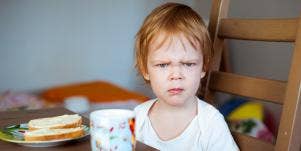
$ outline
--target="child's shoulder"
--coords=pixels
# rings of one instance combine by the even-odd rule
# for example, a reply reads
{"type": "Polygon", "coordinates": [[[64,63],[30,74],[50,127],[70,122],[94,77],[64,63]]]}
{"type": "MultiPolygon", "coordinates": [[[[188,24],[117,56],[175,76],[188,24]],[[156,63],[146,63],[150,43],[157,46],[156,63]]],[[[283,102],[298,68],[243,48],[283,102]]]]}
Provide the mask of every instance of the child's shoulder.
{"type": "MultiPolygon", "coordinates": [[[[150,100],[138,105],[139,106],[136,106],[134,110],[136,115],[136,129],[134,129],[138,132],[140,132],[142,127],[143,127],[143,123],[144,124],[146,119],[147,119],[149,109],[150,109],[152,105],[156,100],[157,99],[154,99],[150,100]]],[[[137,135],[138,137],[138,134],[137,135]]]]}
{"type": "Polygon", "coordinates": [[[200,99],[198,101],[198,112],[199,120],[203,121],[206,120],[206,124],[208,121],[208,123],[215,122],[213,123],[221,121],[223,122],[224,120],[224,118],[222,114],[212,105],[200,99]]]}
{"type": "Polygon", "coordinates": [[[219,113],[219,111],[212,105],[204,101],[205,100],[198,99],[198,107],[200,110],[201,111],[212,113],[217,114],[215,113],[219,113]]]}
{"type": "Polygon", "coordinates": [[[140,104],[139,105],[135,107],[134,111],[137,113],[135,114],[139,113],[140,114],[145,112],[146,114],[152,105],[156,100],[157,99],[152,99],[150,100],[149,100],[140,104]]]}

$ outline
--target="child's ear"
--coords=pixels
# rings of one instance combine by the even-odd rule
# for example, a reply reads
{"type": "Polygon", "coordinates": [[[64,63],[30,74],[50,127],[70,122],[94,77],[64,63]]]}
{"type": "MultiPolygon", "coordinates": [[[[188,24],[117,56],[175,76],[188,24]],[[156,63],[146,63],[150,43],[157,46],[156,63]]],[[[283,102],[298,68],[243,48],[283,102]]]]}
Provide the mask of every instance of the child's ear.
{"type": "Polygon", "coordinates": [[[206,73],[207,72],[202,71],[201,74],[201,79],[205,77],[206,73]]]}
{"type": "Polygon", "coordinates": [[[149,75],[148,73],[144,73],[143,75],[144,79],[148,80],[149,81],[150,80],[149,75]]]}

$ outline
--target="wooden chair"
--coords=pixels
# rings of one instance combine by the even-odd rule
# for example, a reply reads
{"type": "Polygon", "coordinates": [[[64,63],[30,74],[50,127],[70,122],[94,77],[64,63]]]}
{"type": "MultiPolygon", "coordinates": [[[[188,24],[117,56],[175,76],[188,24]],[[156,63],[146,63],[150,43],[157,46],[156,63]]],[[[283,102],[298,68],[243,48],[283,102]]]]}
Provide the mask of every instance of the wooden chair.
{"type": "Polygon", "coordinates": [[[205,100],[213,101],[215,92],[222,92],[266,101],[282,105],[282,111],[276,140],[275,144],[270,143],[245,135],[232,132],[239,147],[242,151],[269,151],[273,150],[280,151],[300,151],[301,135],[301,107],[300,103],[301,79],[301,18],[279,19],[253,19],[227,18],[229,0],[213,0],[209,26],[208,28],[213,42],[214,55],[211,70],[208,75],[205,92],[205,100]],[[294,48],[289,73],[288,81],[282,81],[267,79],[262,79],[255,77],[250,77],[227,72],[221,72],[220,67],[225,39],[253,40],[260,41],[290,42],[294,43],[294,48]]]}

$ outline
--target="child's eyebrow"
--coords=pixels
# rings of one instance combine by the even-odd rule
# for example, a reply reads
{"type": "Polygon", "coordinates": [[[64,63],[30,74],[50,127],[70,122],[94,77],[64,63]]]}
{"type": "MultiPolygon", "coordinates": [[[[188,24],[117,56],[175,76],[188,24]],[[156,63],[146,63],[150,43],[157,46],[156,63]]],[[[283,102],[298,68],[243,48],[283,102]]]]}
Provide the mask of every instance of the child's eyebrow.
{"type": "Polygon", "coordinates": [[[194,62],[199,62],[203,59],[199,58],[184,58],[180,60],[181,63],[194,62]]]}
{"type": "Polygon", "coordinates": [[[150,62],[171,62],[169,60],[159,59],[153,59],[155,60],[150,60],[150,62]]]}
{"type": "MultiPolygon", "coordinates": [[[[199,59],[186,59],[188,60],[182,59],[184,60],[180,60],[179,63],[183,64],[184,63],[195,63],[199,62],[199,59]]],[[[172,62],[168,60],[163,60],[157,59],[155,60],[150,60],[150,62],[154,64],[159,63],[167,63],[167,64],[172,62]]]]}
{"type": "Polygon", "coordinates": [[[200,60],[198,59],[184,59],[180,62],[198,62],[200,60]]]}

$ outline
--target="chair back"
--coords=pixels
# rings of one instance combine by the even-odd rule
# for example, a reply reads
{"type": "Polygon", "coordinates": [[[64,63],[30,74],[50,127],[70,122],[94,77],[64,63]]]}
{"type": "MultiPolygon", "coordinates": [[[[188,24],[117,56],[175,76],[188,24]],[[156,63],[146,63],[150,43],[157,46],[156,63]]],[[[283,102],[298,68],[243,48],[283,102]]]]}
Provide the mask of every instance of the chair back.
{"type": "Polygon", "coordinates": [[[279,151],[300,151],[301,135],[301,107],[300,103],[301,79],[301,18],[283,18],[279,19],[271,18],[261,18],[257,19],[253,18],[231,18],[227,17],[229,4],[229,0],[213,0],[209,24],[209,27],[208,27],[213,44],[214,55],[210,70],[207,79],[204,97],[206,101],[214,102],[215,92],[221,92],[260,100],[280,104],[282,107],[282,111],[276,139],[275,143],[271,143],[238,133],[233,132],[233,135],[239,147],[243,151],[270,151],[274,150],[279,151]],[[291,60],[288,79],[287,81],[282,81],[265,78],[252,77],[244,75],[240,75],[235,73],[225,72],[220,71],[221,61],[223,57],[224,43],[226,39],[232,39],[256,41],[283,42],[287,42],[294,43],[294,47],[291,60]]]}

